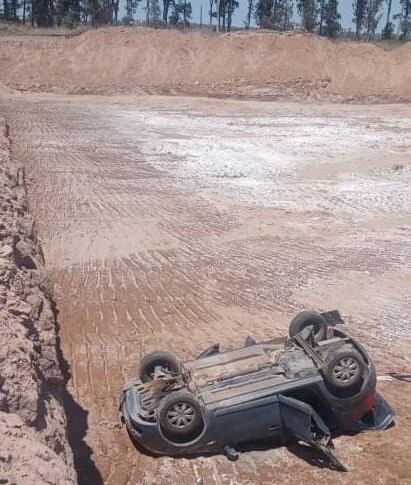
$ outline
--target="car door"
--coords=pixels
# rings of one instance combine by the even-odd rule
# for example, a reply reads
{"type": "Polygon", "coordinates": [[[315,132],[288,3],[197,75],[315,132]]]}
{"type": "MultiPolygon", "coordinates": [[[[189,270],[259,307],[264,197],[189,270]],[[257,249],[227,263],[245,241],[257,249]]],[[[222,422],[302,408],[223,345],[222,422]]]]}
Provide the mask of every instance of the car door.
{"type": "Polygon", "coordinates": [[[239,443],[277,436],[281,433],[281,417],[279,411],[279,404],[277,395],[256,399],[242,403],[225,406],[218,409],[214,412],[213,421],[214,433],[220,442],[233,445],[239,443]]]}

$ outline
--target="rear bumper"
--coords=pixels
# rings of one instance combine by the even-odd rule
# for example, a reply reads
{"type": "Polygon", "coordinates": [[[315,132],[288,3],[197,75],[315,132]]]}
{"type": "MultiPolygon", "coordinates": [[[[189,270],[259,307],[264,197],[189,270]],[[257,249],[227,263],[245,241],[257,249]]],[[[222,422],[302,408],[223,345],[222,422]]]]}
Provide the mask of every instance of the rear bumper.
{"type": "Polygon", "coordinates": [[[392,425],[395,417],[395,413],[393,409],[390,405],[380,394],[376,394],[374,407],[359,421],[354,425],[352,429],[355,432],[370,431],[378,431],[386,429],[392,425]]]}

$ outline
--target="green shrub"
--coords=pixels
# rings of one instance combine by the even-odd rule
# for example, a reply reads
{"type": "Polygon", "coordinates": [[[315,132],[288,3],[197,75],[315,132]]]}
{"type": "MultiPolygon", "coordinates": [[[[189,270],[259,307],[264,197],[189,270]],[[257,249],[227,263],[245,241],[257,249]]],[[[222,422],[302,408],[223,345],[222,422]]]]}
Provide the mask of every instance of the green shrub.
{"type": "Polygon", "coordinates": [[[76,27],[76,23],[73,14],[70,12],[68,12],[62,19],[62,24],[65,28],[69,29],[73,29],[76,27]]]}

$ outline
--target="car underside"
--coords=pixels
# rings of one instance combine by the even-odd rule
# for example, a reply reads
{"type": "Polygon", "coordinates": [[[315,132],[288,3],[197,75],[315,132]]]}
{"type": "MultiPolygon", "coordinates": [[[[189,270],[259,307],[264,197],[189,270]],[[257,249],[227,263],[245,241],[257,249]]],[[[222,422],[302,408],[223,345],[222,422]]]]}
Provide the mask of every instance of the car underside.
{"type": "Polygon", "coordinates": [[[168,352],[157,351],[144,357],[140,364],[139,378],[133,380],[123,389],[120,405],[120,413],[130,435],[136,443],[152,453],[176,456],[224,452],[230,460],[236,459],[242,444],[263,441],[286,443],[291,440],[300,440],[313,446],[325,454],[331,467],[340,470],[346,469],[333,454],[332,433],[370,429],[383,429],[392,423],[394,414],[387,402],[376,393],[376,374],[374,365],[362,345],[336,326],[343,322],[338,311],[324,313],[302,312],[291,321],[289,336],[258,343],[248,336],[243,348],[221,352],[218,345],[213,345],[192,361],[181,363],[168,352]]]}

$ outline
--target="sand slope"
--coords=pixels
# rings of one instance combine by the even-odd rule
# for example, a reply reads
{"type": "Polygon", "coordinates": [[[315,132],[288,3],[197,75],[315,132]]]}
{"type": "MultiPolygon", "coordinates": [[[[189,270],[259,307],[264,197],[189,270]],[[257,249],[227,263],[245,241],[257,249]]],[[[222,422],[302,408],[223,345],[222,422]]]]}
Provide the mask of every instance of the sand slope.
{"type": "Polygon", "coordinates": [[[3,83],[11,89],[73,93],[175,93],[184,94],[314,98],[341,100],[383,100],[398,101],[411,99],[411,43],[392,48],[365,43],[347,42],[333,42],[311,34],[258,32],[226,34],[220,36],[196,32],[161,31],[149,29],[106,28],[69,38],[4,36],[0,38],[0,69],[3,83]]]}

